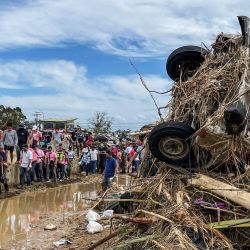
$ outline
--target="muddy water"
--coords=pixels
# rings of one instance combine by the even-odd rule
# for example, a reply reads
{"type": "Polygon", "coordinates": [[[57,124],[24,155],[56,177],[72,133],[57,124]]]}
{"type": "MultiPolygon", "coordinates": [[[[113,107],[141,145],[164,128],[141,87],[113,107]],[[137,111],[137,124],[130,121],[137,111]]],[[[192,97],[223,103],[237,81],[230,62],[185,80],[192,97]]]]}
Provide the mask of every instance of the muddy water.
{"type": "MultiPolygon", "coordinates": [[[[22,194],[18,196],[0,201],[0,248],[10,248],[9,242],[14,242],[17,240],[27,240],[32,230],[32,224],[38,222],[43,215],[49,215],[53,213],[68,213],[86,210],[90,205],[92,200],[97,198],[97,192],[100,188],[100,183],[83,184],[77,183],[79,184],[72,184],[42,191],[31,192],[22,194]]],[[[128,178],[119,178],[119,184],[124,185],[128,184],[128,178]]]]}

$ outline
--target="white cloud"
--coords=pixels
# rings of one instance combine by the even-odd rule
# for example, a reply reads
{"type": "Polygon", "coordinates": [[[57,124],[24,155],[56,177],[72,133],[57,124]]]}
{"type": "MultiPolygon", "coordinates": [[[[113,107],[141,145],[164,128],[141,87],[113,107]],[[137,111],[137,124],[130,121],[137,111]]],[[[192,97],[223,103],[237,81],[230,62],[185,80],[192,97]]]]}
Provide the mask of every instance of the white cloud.
{"type": "Polygon", "coordinates": [[[61,46],[68,42],[87,43],[105,52],[127,56],[163,56],[171,49],[180,45],[193,43],[198,44],[202,41],[209,43],[213,39],[216,34],[222,31],[227,32],[240,32],[236,17],[238,15],[249,15],[250,2],[242,0],[235,1],[231,0],[206,0],[202,1],[198,0],[191,1],[187,0],[182,0],[178,1],[172,0],[126,0],[122,1],[112,0],[103,1],[99,0],[94,0],[90,1],[86,0],[62,0],[58,1],[44,0],[26,0],[23,5],[13,6],[8,6],[0,10],[0,28],[1,32],[0,41],[0,49],[17,47],[50,46],[61,46]]]}
{"type": "MultiPolygon", "coordinates": [[[[55,60],[38,62],[21,60],[6,63],[0,62],[0,85],[10,78],[14,83],[17,89],[29,90],[27,92],[23,91],[16,96],[1,96],[1,104],[12,106],[20,106],[31,119],[33,111],[43,111],[46,117],[70,117],[74,116],[79,118],[80,122],[86,122],[97,111],[105,111],[111,116],[115,118],[114,123],[121,123],[126,127],[137,127],[145,123],[153,121],[157,118],[157,113],[153,103],[147,92],[141,84],[138,75],[120,76],[106,76],[90,79],[86,77],[87,69],[83,66],[79,66],[70,61],[60,60],[55,60]],[[47,94],[43,92],[39,94],[41,90],[47,91],[47,94]]],[[[146,75],[144,79],[148,86],[159,91],[169,89],[171,84],[168,80],[156,75],[146,75]]],[[[168,100],[168,96],[155,96],[159,105],[164,105],[168,100]]],[[[5,88],[9,89],[12,88],[5,84],[5,88]]]]}

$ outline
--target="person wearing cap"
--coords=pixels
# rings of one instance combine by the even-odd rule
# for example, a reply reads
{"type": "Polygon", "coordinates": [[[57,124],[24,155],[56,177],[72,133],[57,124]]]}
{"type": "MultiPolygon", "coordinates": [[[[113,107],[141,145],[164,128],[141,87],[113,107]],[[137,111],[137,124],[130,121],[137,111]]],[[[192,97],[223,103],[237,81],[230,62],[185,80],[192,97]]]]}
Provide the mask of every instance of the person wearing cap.
{"type": "Polygon", "coordinates": [[[32,128],[32,145],[37,145],[42,138],[42,133],[39,131],[37,126],[35,124],[32,128]]]}
{"type": "Polygon", "coordinates": [[[5,150],[10,152],[10,160],[12,164],[13,162],[13,154],[15,147],[18,143],[18,137],[16,132],[17,131],[12,128],[12,123],[7,123],[7,127],[5,131],[4,130],[3,139],[4,148],[5,150]]]}
{"type": "Polygon", "coordinates": [[[16,149],[17,158],[17,162],[21,161],[20,160],[20,153],[22,149],[22,147],[24,144],[28,144],[28,140],[29,134],[27,130],[25,128],[24,124],[19,124],[17,132],[18,139],[18,143],[16,149]]]}

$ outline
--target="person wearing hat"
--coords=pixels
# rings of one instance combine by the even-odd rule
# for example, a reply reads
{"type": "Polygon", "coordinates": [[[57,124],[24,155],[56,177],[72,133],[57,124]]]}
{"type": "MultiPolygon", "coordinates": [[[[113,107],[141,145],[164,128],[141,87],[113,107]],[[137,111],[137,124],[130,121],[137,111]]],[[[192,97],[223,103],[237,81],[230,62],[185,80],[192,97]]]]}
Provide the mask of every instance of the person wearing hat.
{"type": "Polygon", "coordinates": [[[32,128],[32,145],[37,145],[42,138],[42,133],[39,131],[37,126],[35,124],[32,128]]]}
{"type": "Polygon", "coordinates": [[[24,144],[28,144],[28,140],[29,134],[27,130],[25,128],[24,124],[19,124],[17,132],[18,139],[18,143],[16,149],[17,158],[17,162],[21,161],[20,160],[20,153],[22,149],[22,147],[24,144]]]}

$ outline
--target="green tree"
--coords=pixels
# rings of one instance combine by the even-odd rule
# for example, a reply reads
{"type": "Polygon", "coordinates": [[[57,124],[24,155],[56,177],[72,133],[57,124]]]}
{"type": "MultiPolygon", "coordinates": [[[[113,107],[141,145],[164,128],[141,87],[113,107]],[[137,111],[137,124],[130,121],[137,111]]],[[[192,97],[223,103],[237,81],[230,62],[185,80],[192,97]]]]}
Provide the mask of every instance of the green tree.
{"type": "Polygon", "coordinates": [[[26,120],[26,116],[23,113],[21,108],[19,107],[13,108],[1,105],[0,106],[0,128],[1,128],[5,127],[8,122],[12,122],[14,129],[20,123],[25,121],[26,120]]]}
{"type": "Polygon", "coordinates": [[[99,134],[105,135],[111,132],[112,120],[107,114],[108,113],[102,112],[96,112],[93,118],[89,120],[90,126],[91,131],[96,135],[101,135],[99,134]]]}
{"type": "Polygon", "coordinates": [[[114,132],[120,137],[118,138],[128,138],[129,137],[129,133],[132,131],[129,129],[119,129],[114,132]]]}

